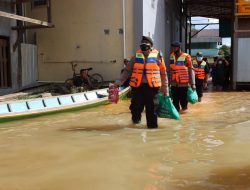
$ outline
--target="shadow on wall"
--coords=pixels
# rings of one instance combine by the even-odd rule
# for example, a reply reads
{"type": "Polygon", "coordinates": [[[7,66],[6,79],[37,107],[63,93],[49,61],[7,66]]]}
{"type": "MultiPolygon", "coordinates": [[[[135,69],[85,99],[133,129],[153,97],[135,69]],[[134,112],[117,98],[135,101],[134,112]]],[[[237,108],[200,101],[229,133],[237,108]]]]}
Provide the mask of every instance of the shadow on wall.
{"type": "Polygon", "coordinates": [[[166,62],[167,55],[168,56],[166,52],[167,52],[166,48],[168,48],[168,45],[166,43],[166,38],[170,38],[170,36],[167,32],[166,34],[166,5],[165,0],[159,0],[154,2],[158,4],[154,6],[154,9],[158,10],[156,12],[155,24],[153,40],[154,40],[154,44],[158,46],[155,47],[159,52],[160,50],[166,62]]]}
{"type": "Polygon", "coordinates": [[[165,59],[166,64],[167,64],[170,56],[171,50],[171,45],[170,45],[174,40],[174,36],[178,36],[178,40],[179,39],[180,33],[180,27],[177,31],[176,26],[177,21],[178,15],[177,17],[178,12],[173,12],[177,9],[179,1],[172,0],[167,2],[167,4],[165,0],[159,0],[154,2],[158,4],[155,6],[156,12],[156,16],[155,21],[156,23],[154,31],[154,41],[157,45],[156,49],[163,52],[162,53],[165,59]]]}

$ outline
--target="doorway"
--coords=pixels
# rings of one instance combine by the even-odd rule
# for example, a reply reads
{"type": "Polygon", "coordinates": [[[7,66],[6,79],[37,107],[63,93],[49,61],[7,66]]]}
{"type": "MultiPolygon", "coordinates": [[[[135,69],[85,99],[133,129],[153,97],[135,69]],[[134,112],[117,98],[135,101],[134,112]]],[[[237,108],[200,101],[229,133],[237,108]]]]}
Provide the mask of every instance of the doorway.
{"type": "Polygon", "coordinates": [[[10,57],[10,51],[9,42],[9,38],[7,37],[0,36],[0,88],[6,88],[11,87],[11,74],[10,57]]]}

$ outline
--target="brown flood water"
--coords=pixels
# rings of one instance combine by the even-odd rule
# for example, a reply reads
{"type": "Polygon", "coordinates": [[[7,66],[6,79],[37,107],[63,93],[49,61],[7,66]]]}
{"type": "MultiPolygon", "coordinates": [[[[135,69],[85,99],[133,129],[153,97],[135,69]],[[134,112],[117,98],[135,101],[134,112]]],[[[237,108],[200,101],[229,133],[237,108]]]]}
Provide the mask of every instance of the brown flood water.
{"type": "Polygon", "coordinates": [[[180,121],[165,119],[159,119],[159,129],[149,130],[145,128],[145,113],[143,117],[143,122],[139,125],[132,125],[130,119],[130,113],[128,109],[129,100],[120,102],[116,105],[109,105],[81,111],[9,123],[0,124],[0,190],[250,190],[250,92],[229,92],[225,93],[206,93],[202,103],[189,106],[189,112],[183,115],[180,121]]]}

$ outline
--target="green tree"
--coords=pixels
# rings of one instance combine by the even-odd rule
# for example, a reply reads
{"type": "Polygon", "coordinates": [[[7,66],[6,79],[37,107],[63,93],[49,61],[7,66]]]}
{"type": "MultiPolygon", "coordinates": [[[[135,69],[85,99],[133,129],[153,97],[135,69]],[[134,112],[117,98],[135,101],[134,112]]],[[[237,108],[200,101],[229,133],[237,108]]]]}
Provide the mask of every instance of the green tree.
{"type": "Polygon", "coordinates": [[[231,53],[231,48],[230,47],[226,45],[222,45],[219,49],[219,55],[223,55],[225,58],[225,56],[229,56],[231,53]]]}

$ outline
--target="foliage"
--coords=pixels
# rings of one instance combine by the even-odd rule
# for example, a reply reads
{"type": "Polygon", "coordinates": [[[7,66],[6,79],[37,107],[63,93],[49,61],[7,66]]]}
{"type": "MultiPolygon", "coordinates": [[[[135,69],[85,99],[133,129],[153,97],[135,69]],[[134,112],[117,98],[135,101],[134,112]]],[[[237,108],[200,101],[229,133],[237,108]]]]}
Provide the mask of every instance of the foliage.
{"type": "Polygon", "coordinates": [[[219,49],[219,55],[223,55],[225,58],[225,56],[229,56],[231,53],[231,48],[230,47],[226,45],[222,45],[219,49]]]}

